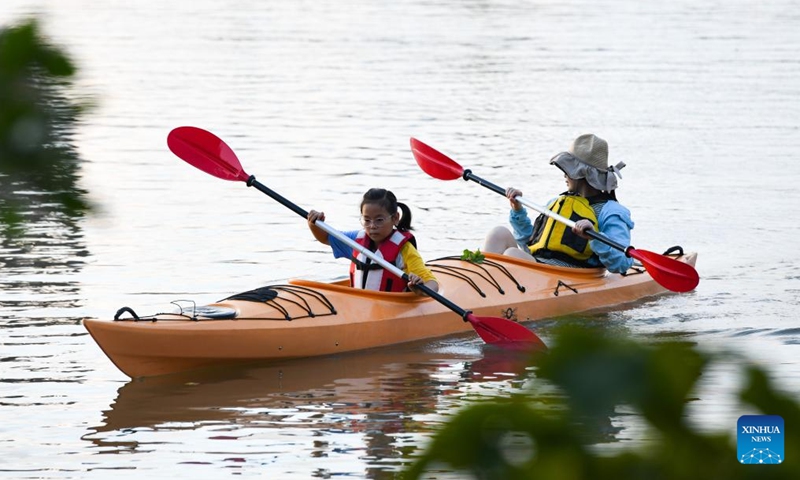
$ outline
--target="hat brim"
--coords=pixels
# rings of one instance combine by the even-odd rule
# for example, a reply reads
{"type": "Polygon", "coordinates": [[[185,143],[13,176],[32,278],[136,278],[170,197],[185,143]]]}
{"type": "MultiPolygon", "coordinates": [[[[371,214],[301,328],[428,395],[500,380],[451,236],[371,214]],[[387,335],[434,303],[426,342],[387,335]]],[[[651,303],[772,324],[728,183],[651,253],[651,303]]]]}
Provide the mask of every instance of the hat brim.
{"type": "Polygon", "coordinates": [[[550,161],[550,164],[556,166],[561,170],[569,177],[573,179],[578,179],[585,178],[584,172],[581,166],[586,166],[576,157],[568,152],[562,152],[553,157],[550,161]]]}
{"type": "Polygon", "coordinates": [[[556,166],[570,178],[575,180],[584,179],[595,189],[603,191],[613,191],[617,186],[616,177],[583,162],[576,156],[568,152],[562,152],[553,157],[549,163],[556,166]]]}

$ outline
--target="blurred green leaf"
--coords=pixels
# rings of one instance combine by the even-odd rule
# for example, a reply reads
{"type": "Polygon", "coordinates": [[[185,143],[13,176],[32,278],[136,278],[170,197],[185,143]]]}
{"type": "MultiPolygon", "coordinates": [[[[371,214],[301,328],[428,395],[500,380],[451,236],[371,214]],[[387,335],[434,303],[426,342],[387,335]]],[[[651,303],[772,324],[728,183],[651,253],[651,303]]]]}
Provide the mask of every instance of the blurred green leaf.
{"type": "MultiPolygon", "coordinates": [[[[534,394],[480,403],[465,408],[436,434],[425,452],[404,472],[405,479],[436,478],[438,472],[458,472],[459,476],[483,479],[633,479],[650,480],[673,479],[800,479],[800,430],[800,408],[794,399],[775,390],[765,372],[752,366],[747,372],[747,382],[740,394],[741,399],[766,414],[782,416],[787,426],[785,434],[785,463],[773,466],[742,465],[738,462],[734,438],[727,433],[708,433],[699,431],[687,421],[685,407],[702,374],[715,359],[685,343],[667,343],[647,345],[615,337],[587,328],[571,328],[557,331],[552,347],[535,358],[538,379],[552,383],[563,393],[562,402],[543,404],[534,394]],[[597,449],[598,430],[608,427],[620,406],[638,412],[649,428],[648,440],[602,452],[597,449]]],[[[731,431],[735,430],[736,419],[731,419],[731,431]]]]}
{"type": "Polygon", "coordinates": [[[63,214],[69,217],[78,216],[91,208],[85,198],[86,192],[77,187],[81,164],[71,139],[78,117],[88,108],[70,97],[71,81],[76,72],[74,64],[62,50],[50,44],[41,32],[36,20],[29,20],[19,25],[0,28],[0,211],[0,224],[8,226],[2,232],[7,237],[17,235],[24,228],[26,217],[20,214],[19,209],[23,201],[18,192],[31,191],[53,194],[42,196],[28,196],[24,200],[30,202],[42,198],[56,202],[63,214]]]}

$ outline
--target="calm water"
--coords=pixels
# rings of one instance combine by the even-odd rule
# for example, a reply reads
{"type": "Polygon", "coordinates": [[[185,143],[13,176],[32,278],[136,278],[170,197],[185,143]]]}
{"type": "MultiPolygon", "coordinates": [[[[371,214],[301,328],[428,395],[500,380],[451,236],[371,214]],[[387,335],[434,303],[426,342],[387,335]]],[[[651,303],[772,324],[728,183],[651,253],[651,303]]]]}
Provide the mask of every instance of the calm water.
{"type": "MultiPolygon", "coordinates": [[[[0,25],[38,12],[53,40],[68,49],[82,68],[77,90],[99,104],[81,123],[75,142],[85,163],[83,185],[102,209],[90,218],[70,223],[37,206],[28,213],[33,222],[23,242],[2,244],[0,257],[0,478],[221,478],[232,475],[267,475],[277,478],[384,478],[396,471],[442,421],[470,400],[527,388],[530,379],[516,362],[464,336],[341,357],[167,379],[131,381],[112,366],[79,323],[83,317],[109,318],[124,304],[144,314],[165,310],[172,300],[190,298],[204,304],[250,288],[295,277],[328,280],[345,274],[348,265],[334,261],[295,214],[242,184],[222,182],[188,167],[166,149],[166,135],[174,126],[195,125],[213,131],[233,147],[247,171],[305,208],[324,209],[332,226],[355,229],[360,195],[371,186],[389,187],[413,208],[421,251],[429,259],[480,246],[485,232],[506,220],[507,203],[472,183],[434,181],[417,169],[408,147],[409,136],[419,137],[496,184],[520,187],[540,203],[563,189],[563,178],[546,161],[578,134],[590,131],[610,140],[612,160],[627,162],[618,196],[635,214],[634,246],[658,252],[676,243],[699,252],[700,285],[695,293],[659,298],[618,309],[541,322],[534,327],[545,340],[558,321],[594,322],[634,335],[688,338],[709,350],[727,349],[748,358],[723,364],[705,378],[689,413],[700,428],[732,432],[742,411],[730,393],[738,386],[738,366],[749,361],[766,365],[784,389],[800,395],[800,329],[795,316],[800,302],[800,261],[794,249],[800,232],[793,206],[799,202],[800,153],[800,10],[796,1],[579,1],[398,1],[392,2],[158,1],[118,2],[6,0],[0,3],[0,25]]],[[[634,417],[619,416],[602,442],[637,442],[644,435],[634,417]]]]}

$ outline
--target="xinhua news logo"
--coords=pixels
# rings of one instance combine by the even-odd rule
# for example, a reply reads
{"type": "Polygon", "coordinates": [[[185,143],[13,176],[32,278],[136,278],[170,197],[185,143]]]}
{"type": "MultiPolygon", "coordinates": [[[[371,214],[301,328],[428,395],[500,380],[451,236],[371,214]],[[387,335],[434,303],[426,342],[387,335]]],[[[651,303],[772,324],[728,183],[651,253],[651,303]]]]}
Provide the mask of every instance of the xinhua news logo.
{"type": "Polygon", "coordinates": [[[758,465],[781,464],[784,460],[784,421],[782,417],[775,415],[742,415],[737,422],[737,452],[739,463],[744,464],[754,464],[758,465]]]}

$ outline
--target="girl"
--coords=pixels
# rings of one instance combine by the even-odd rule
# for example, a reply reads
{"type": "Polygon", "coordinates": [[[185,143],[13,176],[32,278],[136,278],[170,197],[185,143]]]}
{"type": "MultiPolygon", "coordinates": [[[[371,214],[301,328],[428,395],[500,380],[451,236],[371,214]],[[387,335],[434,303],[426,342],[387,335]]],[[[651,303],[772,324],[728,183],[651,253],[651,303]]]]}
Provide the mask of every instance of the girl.
{"type": "Polygon", "coordinates": [[[612,240],[624,245],[630,245],[630,232],[634,225],[629,210],[616,201],[617,173],[625,164],[621,162],[614,166],[608,166],[608,145],[606,141],[592,134],[578,136],[567,151],[554,156],[550,162],[564,172],[568,191],[549,203],[547,208],[576,222],[575,227],[571,229],[551,218],[540,215],[533,225],[528,217],[526,210],[515,198],[523,193],[515,188],[507,188],[506,195],[511,203],[510,222],[514,230],[513,234],[506,227],[497,227],[490,232],[485,241],[484,251],[504,254],[521,258],[534,259],[541,263],[572,267],[596,267],[603,266],[611,272],[624,273],[632,266],[633,260],[622,252],[596,240],[590,240],[584,230],[595,228],[612,240]]]}
{"type": "Polygon", "coordinates": [[[330,245],[335,258],[347,257],[352,260],[350,271],[351,286],[355,288],[395,292],[406,291],[421,283],[438,292],[438,284],[432,273],[427,267],[415,247],[416,242],[411,232],[411,212],[405,204],[398,202],[394,194],[386,189],[372,188],[364,194],[360,207],[363,230],[343,232],[347,236],[374,252],[406,273],[410,279],[407,283],[395,275],[385,270],[366,256],[333,237],[315,225],[316,220],[325,220],[324,212],[310,211],[307,218],[309,227],[314,236],[319,242],[330,245]]]}

